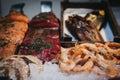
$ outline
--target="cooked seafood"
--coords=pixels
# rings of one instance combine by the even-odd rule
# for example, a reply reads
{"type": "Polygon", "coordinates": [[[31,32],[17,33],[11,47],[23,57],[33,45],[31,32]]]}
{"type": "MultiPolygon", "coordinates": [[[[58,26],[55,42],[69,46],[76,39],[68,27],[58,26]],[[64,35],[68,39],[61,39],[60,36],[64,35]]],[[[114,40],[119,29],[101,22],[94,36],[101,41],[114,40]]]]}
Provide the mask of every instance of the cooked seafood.
{"type": "Polygon", "coordinates": [[[120,64],[120,59],[117,57],[120,56],[119,51],[119,49],[120,43],[112,42],[100,43],[96,42],[94,43],[87,43],[77,44],[73,47],[66,49],[66,52],[65,50],[61,52],[59,60],[60,69],[65,72],[81,72],[83,71],[94,72],[100,75],[103,75],[101,74],[105,73],[107,77],[113,77],[111,78],[118,77],[119,75],[120,64]],[[100,72],[95,72],[94,69],[96,66],[100,71],[101,69],[102,73],[100,72]],[[69,66],[67,65],[71,66],[68,70],[68,67],[65,68],[66,65],[69,66]],[[70,64],[67,63],[68,60],[70,64]]]}
{"type": "Polygon", "coordinates": [[[80,59],[81,63],[80,63],[79,61],[73,69],[73,72],[77,72],[88,71],[90,72],[92,70],[93,64],[92,60],[89,60],[82,64],[80,64],[85,61],[81,60],[80,59]]]}
{"type": "Polygon", "coordinates": [[[66,26],[69,31],[76,39],[84,41],[93,41],[91,42],[98,41],[104,41],[101,35],[93,23],[88,21],[84,18],[80,16],[75,14],[76,15],[69,16],[68,20],[65,21],[66,26]]]}
{"type": "Polygon", "coordinates": [[[5,78],[7,78],[7,80],[12,80],[10,79],[15,80],[24,80],[28,77],[30,76],[31,70],[30,72],[31,68],[30,70],[30,64],[34,64],[39,72],[40,71],[41,71],[43,67],[42,65],[42,61],[41,61],[37,58],[33,56],[29,55],[26,56],[22,55],[13,55],[15,56],[10,56],[1,60],[0,63],[0,77],[5,78]]]}
{"type": "Polygon", "coordinates": [[[105,46],[109,53],[113,53],[112,54],[120,59],[120,44],[118,43],[107,42],[105,45],[105,46]]]}
{"type": "Polygon", "coordinates": [[[99,62],[97,62],[100,67],[99,68],[101,67],[102,70],[105,71],[107,76],[113,77],[117,77],[119,72],[118,72],[116,68],[115,68],[103,59],[103,57],[98,54],[95,56],[99,59],[96,60],[99,62]]]}
{"type": "Polygon", "coordinates": [[[71,60],[64,62],[60,61],[60,68],[62,68],[62,72],[69,72],[75,67],[75,63],[71,60]]]}

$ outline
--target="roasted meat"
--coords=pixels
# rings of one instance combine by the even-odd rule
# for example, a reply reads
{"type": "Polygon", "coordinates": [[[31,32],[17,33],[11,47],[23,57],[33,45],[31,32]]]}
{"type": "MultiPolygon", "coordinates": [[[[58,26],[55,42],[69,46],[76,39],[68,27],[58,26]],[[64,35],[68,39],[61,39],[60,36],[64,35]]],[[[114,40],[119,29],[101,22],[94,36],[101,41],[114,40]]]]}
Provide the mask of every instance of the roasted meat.
{"type": "Polygon", "coordinates": [[[0,20],[0,58],[2,57],[6,57],[14,54],[17,47],[17,46],[21,44],[26,32],[28,29],[28,18],[20,13],[18,12],[12,11],[14,12],[11,12],[5,17],[1,19],[0,20]]]}
{"type": "Polygon", "coordinates": [[[72,15],[74,16],[69,16],[68,21],[67,19],[65,23],[66,23],[67,30],[68,29],[73,36],[77,39],[83,41],[89,41],[93,42],[98,41],[102,42],[103,40],[102,36],[101,35],[97,29],[92,23],[88,21],[84,18],[78,15],[72,15]]]}
{"type": "Polygon", "coordinates": [[[40,16],[39,14],[38,19],[36,15],[33,19],[32,19],[29,25],[29,29],[25,38],[21,46],[19,53],[20,54],[29,55],[27,54],[36,56],[43,61],[50,61],[55,58],[55,55],[60,52],[60,47],[59,32],[59,24],[56,20],[58,19],[54,17],[53,13],[49,12],[47,13],[40,13],[40,16]],[[50,19],[48,23],[41,22],[41,19],[44,19],[46,21],[48,20],[48,16],[49,17],[53,17],[51,18],[49,18],[50,19]],[[36,21],[37,18],[37,22],[36,22],[33,24],[34,21],[36,21]],[[55,26],[54,24],[55,22],[55,26]]]}
{"type": "Polygon", "coordinates": [[[4,17],[0,19],[0,22],[8,22],[15,21],[28,23],[29,22],[29,18],[27,16],[20,12],[16,11],[10,11],[9,14],[4,17]]]}
{"type": "Polygon", "coordinates": [[[59,54],[60,48],[60,44],[58,30],[50,29],[30,29],[28,32],[28,33],[25,38],[21,46],[20,53],[20,54],[29,55],[27,54],[37,56],[38,58],[44,61],[49,61],[53,59],[58,52],[59,54]]]}
{"type": "Polygon", "coordinates": [[[29,26],[34,27],[49,27],[47,28],[54,27],[59,27],[58,20],[54,14],[53,12],[43,12],[45,13],[40,13],[34,17],[33,18],[31,22],[30,21],[29,26]]]}

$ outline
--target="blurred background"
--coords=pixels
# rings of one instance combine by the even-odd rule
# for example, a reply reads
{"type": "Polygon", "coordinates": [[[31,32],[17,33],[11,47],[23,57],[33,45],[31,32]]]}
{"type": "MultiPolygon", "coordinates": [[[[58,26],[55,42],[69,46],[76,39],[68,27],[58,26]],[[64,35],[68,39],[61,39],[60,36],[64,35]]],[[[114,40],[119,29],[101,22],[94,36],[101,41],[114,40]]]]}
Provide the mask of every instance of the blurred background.
{"type": "MultiPolygon", "coordinates": [[[[6,16],[9,12],[11,8],[12,5],[20,3],[25,3],[25,5],[23,9],[24,14],[28,16],[30,20],[31,19],[36,15],[41,12],[47,11],[51,11],[54,12],[58,19],[59,18],[61,21],[61,2],[65,1],[74,2],[99,2],[102,0],[0,0],[0,17],[2,17],[6,16]]],[[[112,11],[112,13],[109,13],[114,15],[113,17],[115,20],[115,24],[120,27],[120,0],[104,0],[102,1],[106,1],[110,3],[109,6],[112,11]]],[[[106,34],[110,34],[110,38],[108,35],[109,38],[108,38],[111,42],[113,39],[113,34],[112,36],[110,29],[109,31],[109,27],[107,28],[106,29],[108,33],[106,34]]]]}
{"type": "MultiPolygon", "coordinates": [[[[32,17],[40,12],[41,12],[41,3],[43,2],[47,2],[45,1],[50,2],[51,2],[51,6],[52,10],[59,19],[61,18],[60,13],[61,13],[61,9],[60,6],[61,8],[60,3],[62,1],[68,1],[66,0],[0,0],[0,16],[2,17],[8,14],[8,13],[10,9],[13,4],[24,3],[25,3],[24,9],[23,9],[25,14],[31,19],[32,17]]],[[[99,1],[101,0],[69,0],[69,2],[94,2],[99,1]]]]}

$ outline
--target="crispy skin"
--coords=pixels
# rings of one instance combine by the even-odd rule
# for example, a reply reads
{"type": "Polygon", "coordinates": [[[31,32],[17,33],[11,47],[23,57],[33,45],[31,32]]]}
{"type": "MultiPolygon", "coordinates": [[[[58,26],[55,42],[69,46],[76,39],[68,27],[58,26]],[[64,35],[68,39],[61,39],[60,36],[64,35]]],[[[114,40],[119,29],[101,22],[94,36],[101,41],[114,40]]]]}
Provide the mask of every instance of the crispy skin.
{"type": "Polygon", "coordinates": [[[28,23],[29,22],[29,18],[25,15],[19,12],[15,11],[11,11],[8,15],[0,19],[0,22],[11,21],[15,21],[28,23]]]}
{"type": "Polygon", "coordinates": [[[4,22],[0,24],[0,57],[6,57],[14,54],[16,47],[21,44],[22,41],[28,28],[28,25],[26,23],[22,22],[18,22],[14,21],[15,22],[4,22]]]}
{"type": "Polygon", "coordinates": [[[4,17],[0,19],[0,58],[6,57],[14,54],[17,47],[17,46],[21,44],[24,37],[28,29],[28,26],[29,18],[20,12],[14,11],[10,11],[12,12],[8,12],[10,13],[4,17]]]}

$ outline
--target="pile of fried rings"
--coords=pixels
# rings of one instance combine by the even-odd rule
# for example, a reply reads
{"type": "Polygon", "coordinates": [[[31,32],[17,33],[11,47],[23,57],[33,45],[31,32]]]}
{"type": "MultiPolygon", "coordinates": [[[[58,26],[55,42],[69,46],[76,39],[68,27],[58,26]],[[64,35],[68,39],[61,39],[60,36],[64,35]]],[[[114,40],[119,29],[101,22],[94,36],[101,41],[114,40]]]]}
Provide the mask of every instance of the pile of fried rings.
{"type": "Polygon", "coordinates": [[[120,43],[113,42],[109,42],[101,43],[95,42],[97,43],[88,43],[76,44],[74,45],[76,46],[65,49],[63,48],[60,50],[62,50],[60,55],[59,58],[59,66],[62,72],[70,73],[70,72],[74,73],[73,72],[77,73],[75,72],[84,72],[82,71],[94,72],[100,75],[104,74],[105,75],[108,77],[117,77],[119,76],[120,68],[120,43]],[[94,71],[97,69],[99,71],[94,71]]]}

